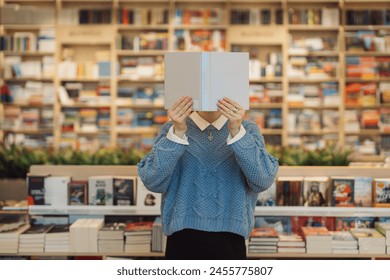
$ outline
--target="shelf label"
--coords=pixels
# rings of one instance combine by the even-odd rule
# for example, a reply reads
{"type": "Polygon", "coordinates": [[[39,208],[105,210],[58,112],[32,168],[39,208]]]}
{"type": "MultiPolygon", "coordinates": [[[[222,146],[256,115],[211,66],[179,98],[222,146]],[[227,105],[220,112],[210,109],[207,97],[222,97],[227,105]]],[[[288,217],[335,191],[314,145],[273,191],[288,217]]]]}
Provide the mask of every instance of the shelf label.
{"type": "Polygon", "coordinates": [[[62,43],[76,43],[91,44],[109,44],[114,41],[115,29],[111,26],[79,26],[75,27],[61,26],[57,28],[57,32],[59,39],[62,43]]]}
{"type": "Polygon", "coordinates": [[[286,28],[277,26],[269,27],[261,27],[235,26],[229,28],[228,37],[229,35],[229,42],[233,44],[259,44],[263,45],[278,44],[283,44],[285,40],[286,36],[286,28]]]}

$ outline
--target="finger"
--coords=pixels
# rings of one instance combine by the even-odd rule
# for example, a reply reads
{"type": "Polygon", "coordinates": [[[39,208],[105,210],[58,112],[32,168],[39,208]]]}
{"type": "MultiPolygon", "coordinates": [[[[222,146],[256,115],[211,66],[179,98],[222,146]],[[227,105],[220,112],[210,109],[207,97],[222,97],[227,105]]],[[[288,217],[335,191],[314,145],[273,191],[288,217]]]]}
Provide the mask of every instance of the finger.
{"type": "Polygon", "coordinates": [[[218,103],[218,107],[222,109],[227,115],[232,116],[235,114],[230,107],[226,102],[221,101],[221,102],[218,103]]]}
{"type": "Polygon", "coordinates": [[[222,99],[226,101],[235,107],[240,110],[242,109],[241,105],[235,101],[227,97],[226,97],[222,99]]]}
{"type": "Polygon", "coordinates": [[[231,110],[227,109],[225,108],[227,107],[217,106],[219,107],[218,110],[220,112],[227,118],[229,122],[233,122],[235,120],[235,116],[232,114],[231,110]]]}
{"type": "Polygon", "coordinates": [[[236,107],[230,103],[225,100],[221,99],[220,101],[219,99],[220,104],[221,104],[227,108],[229,110],[234,111],[236,107]]]}
{"type": "Polygon", "coordinates": [[[192,99],[188,97],[186,98],[180,103],[178,105],[173,111],[174,114],[178,114],[180,115],[186,110],[187,106],[191,106],[192,102],[192,99]]]}
{"type": "Polygon", "coordinates": [[[192,106],[191,106],[182,114],[183,115],[179,117],[179,120],[184,121],[192,112],[192,106]]]}
{"type": "Polygon", "coordinates": [[[187,96],[183,96],[181,97],[175,102],[171,108],[171,111],[175,111],[178,106],[186,99],[188,98],[187,96]]]}
{"type": "Polygon", "coordinates": [[[176,109],[173,113],[179,117],[185,113],[188,109],[192,107],[193,102],[194,101],[190,100],[186,103],[184,103],[180,104],[178,108],[176,108],[176,109]]]}

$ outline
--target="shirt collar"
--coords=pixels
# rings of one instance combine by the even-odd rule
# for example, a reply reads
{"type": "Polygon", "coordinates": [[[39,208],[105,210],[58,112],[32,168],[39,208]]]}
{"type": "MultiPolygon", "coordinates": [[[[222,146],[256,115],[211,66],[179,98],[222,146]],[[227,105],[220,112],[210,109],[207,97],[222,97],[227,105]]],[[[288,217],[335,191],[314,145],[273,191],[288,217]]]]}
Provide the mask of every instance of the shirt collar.
{"type": "Polygon", "coordinates": [[[203,131],[210,125],[214,126],[217,130],[219,130],[223,127],[227,120],[227,118],[221,114],[220,116],[217,120],[212,123],[210,123],[203,119],[198,113],[194,111],[194,112],[191,113],[190,117],[199,128],[202,132],[203,131]]]}

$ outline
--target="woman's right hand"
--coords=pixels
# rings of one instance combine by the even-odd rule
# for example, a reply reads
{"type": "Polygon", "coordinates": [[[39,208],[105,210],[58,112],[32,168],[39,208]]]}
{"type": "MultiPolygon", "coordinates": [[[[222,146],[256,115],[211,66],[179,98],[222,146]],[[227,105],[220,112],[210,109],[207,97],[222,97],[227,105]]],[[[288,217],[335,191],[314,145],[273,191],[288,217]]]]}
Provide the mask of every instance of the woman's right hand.
{"type": "Polygon", "coordinates": [[[191,114],[192,110],[192,106],[193,102],[191,97],[184,96],[177,100],[172,107],[168,110],[168,114],[173,123],[174,128],[174,132],[178,137],[183,138],[183,137],[187,130],[186,120],[189,115],[191,114]]]}

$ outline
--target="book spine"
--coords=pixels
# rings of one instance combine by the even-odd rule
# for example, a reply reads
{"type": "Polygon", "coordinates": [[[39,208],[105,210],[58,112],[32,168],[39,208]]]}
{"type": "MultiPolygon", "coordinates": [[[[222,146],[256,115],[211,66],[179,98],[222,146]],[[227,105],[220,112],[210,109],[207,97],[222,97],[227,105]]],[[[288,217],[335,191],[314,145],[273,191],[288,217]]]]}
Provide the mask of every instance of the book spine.
{"type": "Polygon", "coordinates": [[[203,111],[210,111],[211,107],[211,94],[210,90],[211,84],[211,76],[210,78],[211,72],[211,63],[210,54],[208,53],[202,53],[201,56],[201,98],[199,106],[203,111]]]}

